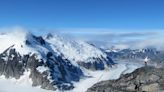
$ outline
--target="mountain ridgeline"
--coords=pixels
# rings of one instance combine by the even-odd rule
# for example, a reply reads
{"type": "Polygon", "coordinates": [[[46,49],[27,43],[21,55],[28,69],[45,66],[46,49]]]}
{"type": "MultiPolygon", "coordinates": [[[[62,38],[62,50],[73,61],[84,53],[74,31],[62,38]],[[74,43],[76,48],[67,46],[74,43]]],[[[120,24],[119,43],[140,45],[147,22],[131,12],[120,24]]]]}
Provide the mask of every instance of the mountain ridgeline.
{"type": "Polygon", "coordinates": [[[149,64],[155,65],[159,67],[163,67],[164,65],[164,61],[163,63],[164,59],[164,56],[163,58],[164,54],[163,51],[159,50],[158,50],[155,48],[145,48],[141,49],[127,49],[117,50],[119,49],[115,50],[107,50],[105,51],[108,55],[109,56],[114,60],[123,61],[121,60],[132,62],[136,62],[140,63],[144,61],[144,59],[148,58],[149,60],[149,64]]]}
{"type": "Polygon", "coordinates": [[[128,74],[122,75],[119,79],[113,80],[103,81],[94,85],[86,91],[89,92],[164,92],[164,68],[158,68],[147,66],[146,67],[142,67],[138,69],[137,69],[133,72],[128,74]]]}
{"type": "Polygon", "coordinates": [[[98,48],[95,47],[87,43],[80,41],[67,40],[57,35],[49,34],[46,37],[36,36],[28,32],[24,32],[20,31],[18,36],[17,32],[5,33],[0,35],[1,36],[0,41],[2,42],[0,53],[1,51],[0,58],[0,74],[1,76],[5,76],[5,78],[13,78],[18,79],[25,74],[23,73],[29,71],[30,72],[29,77],[32,81],[32,86],[41,86],[41,88],[49,90],[69,90],[74,88],[73,81],[77,82],[83,77],[85,77],[84,73],[82,68],[87,69],[92,71],[101,70],[108,68],[114,64],[114,63],[110,57],[104,52],[98,48]]]}

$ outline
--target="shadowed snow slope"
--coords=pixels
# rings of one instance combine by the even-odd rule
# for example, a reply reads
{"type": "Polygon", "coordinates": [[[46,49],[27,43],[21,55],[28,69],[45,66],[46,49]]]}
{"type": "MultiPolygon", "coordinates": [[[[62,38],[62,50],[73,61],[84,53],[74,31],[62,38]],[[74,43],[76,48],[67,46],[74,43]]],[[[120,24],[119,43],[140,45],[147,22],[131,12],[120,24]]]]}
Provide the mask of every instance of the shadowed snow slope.
{"type": "MultiPolygon", "coordinates": [[[[109,70],[100,71],[96,71],[84,70],[85,71],[85,75],[90,76],[88,77],[83,78],[78,82],[74,82],[75,88],[73,90],[65,91],[68,92],[85,92],[85,91],[96,83],[98,83],[98,82],[107,80],[111,79],[115,79],[119,78],[121,74],[125,72],[128,73],[129,73],[135,70],[137,68],[142,66],[139,64],[123,62],[117,62],[119,63],[118,65],[114,67],[109,70]],[[129,67],[131,68],[128,68],[129,67]]],[[[11,79],[4,79],[2,76],[0,79],[0,92],[14,92],[12,91],[17,92],[64,92],[62,91],[58,91],[60,90],[54,91],[45,90],[38,88],[40,87],[31,87],[31,81],[28,77],[28,72],[26,72],[24,76],[22,76],[19,80],[11,79]]]]}
{"type": "Polygon", "coordinates": [[[102,59],[107,57],[107,55],[97,48],[89,44],[82,41],[77,41],[66,39],[63,38],[58,36],[59,35],[54,35],[50,37],[51,34],[48,34],[47,39],[48,42],[54,44],[52,45],[56,47],[55,48],[64,54],[64,57],[65,55],[68,59],[76,61],[81,61],[90,62],[91,57],[92,58],[95,58],[100,57],[98,58],[102,59]]]}
{"type": "Polygon", "coordinates": [[[53,50],[61,52],[64,56],[66,58],[70,60],[74,65],[78,64],[86,68],[92,68],[96,70],[100,69],[104,69],[104,68],[109,66],[115,63],[107,56],[107,54],[98,48],[97,48],[94,46],[83,41],[76,40],[76,41],[71,39],[67,39],[60,36],[60,37],[57,35],[48,34],[45,38],[47,42],[51,43],[51,45],[53,48],[53,50]]]}
{"type": "Polygon", "coordinates": [[[31,85],[36,87],[37,86],[38,86],[44,89],[51,90],[70,90],[74,88],[74,82],[78,82],[79,80],[85,76],[84,70],[103,70],[114,64],[114,62],[102,51],[94,46],[84,42],[80,41],[67,40],[64,38],[54,35],[49,34],[48,36],[44,38],[41,36],[36,36],[28,32],[21,28],[17,28],[13,29],[9,32],[5,33],[0,33],[0,43],[1,41],[0,50],[0,75],[1,75],[8,79],[15,78],[15,80],[19,80],[24,74],[26,71],[30,73],[28,77],[31,81],[31,85]],[[11,32],[13,30],[15,31],[11,32]]]}

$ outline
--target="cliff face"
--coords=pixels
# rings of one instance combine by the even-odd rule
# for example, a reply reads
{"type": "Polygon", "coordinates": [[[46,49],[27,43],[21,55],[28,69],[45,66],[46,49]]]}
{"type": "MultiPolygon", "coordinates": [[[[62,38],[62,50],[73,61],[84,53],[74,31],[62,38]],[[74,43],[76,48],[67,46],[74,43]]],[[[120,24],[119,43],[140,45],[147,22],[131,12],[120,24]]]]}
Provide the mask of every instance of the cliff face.
{"type": "Polygon", "coordinates": [[[69,61],[62,61],[64,60],[60,57],[57,57],[53,56],[53,54],[50,55],[50,51],[47,55],[46,60],[38,59],[36,54],[34,53],[35,54],[20,55],[14,48],[10,47],[2,53],[0,55],[0,75],[4,75],[7,78],[13,78],[18,79],[23,75],[25,71],[30,71],[30,73],[29,77],[32,81],[32,86],[41,86],[41,88],[51,90],[56,90],[57,88],[66,90],[74,88],[73,87],[73,83],[72,85],[71,81],[78,81],[83,74],[81,70],[78,68],[72,65],[71,65],[69,61]]]}
{"type": "Polygon", "coordinates": [[[36,36],[28,32],[24,32],[23,30],[19,32],[16,32],[7,33],[1,34],[0,32],[0,42],[2,43],[0,46],[0,76],[4,76],[7,80],[8,79],[14,78],[19,80],[24,74],[24,73],[28,72],[28,78],[32,81],[31,85],[36,87],[37,86],[38,86],[44,89],[53,90],[70,90],[74,88],[74,82],[80,82],[78,81],[86,75],[84,75],[85,71],[81,68],[85,68],[89,70],[103,70],[106,68],[108,68],[114,64],[114,63],[111,58],[108,57],[107,54],[98,48],[91,45],[85,42],[69,40],[60,36],[55,35],[55,34],[48,37],[36,36]]]}
{"type": "Polygon", "coordinates": [[[149,66],[145,67],[144,67],[137,69],[133,72],[129,74],[122,75],[119,79],[115,80],[104,81],[96,84],[87,90],[87,92],[164,92],[164,69],[162,68],[147,67],[149,66]]]}

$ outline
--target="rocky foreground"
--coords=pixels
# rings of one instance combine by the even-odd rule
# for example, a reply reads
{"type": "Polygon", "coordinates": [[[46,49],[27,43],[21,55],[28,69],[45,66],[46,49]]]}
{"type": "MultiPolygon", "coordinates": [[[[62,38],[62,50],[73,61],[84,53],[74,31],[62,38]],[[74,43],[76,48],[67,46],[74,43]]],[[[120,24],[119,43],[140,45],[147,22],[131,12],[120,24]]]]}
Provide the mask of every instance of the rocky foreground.
{"type": "Polygon", "coordinates": [[[87,90],[87,92],[164,92],[164,68],[156,68],[148,66],[146,67],[144,67],[137,69],[133,72],[128,74],[122,75],[119,79],[115,80],[110,80],[101,82],[96,84],[87,90]]]}

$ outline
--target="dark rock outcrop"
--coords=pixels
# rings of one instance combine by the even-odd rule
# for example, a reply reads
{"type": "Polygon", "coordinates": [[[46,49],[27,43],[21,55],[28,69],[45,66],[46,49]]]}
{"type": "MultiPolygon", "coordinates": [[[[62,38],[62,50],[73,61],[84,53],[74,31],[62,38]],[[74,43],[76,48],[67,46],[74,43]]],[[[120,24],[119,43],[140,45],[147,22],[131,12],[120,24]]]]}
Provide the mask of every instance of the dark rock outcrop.
{"type": "Polygon", "coordinates": [[[34,39],[42,45],[45,45],[46,43],[44,39],[40,36],[36,37],[38,36],[33,36],[34,39]]]}
{"type": "MultiPolygon", "coordinates": [[[[0,77],[2,74],[6,78],[13,78],[18,79],[28,72],[28,77],[29,75],[30,80],[32,80],[32,86],[38,86],[44,89],[53,90],[54,90],[58,89],[63,91],[73,89],[74,87],[73,82],[78,81],[79,81],[81,77],[84,77],[83,73],[81,68],[83,67],[88,69],[97,70],[102,70],[109,66],[112,66],[114,63],[111,58],[105,56],[108,56],[104,53],[106,52],[101,52],[100,50],[95,47],[91,47],[91,51],[97,50],[93,54],[92,52],[93,56],[88,54],[89,50],[87,53],[82,53],[80,54],[80,52],[85,52],[85,49],[88,50],[89,45],[85,43],[73,42],[71,41],[69,42],[70,46],[68,46],[69,48],[66,46],[67,40],[65,41],[66,40],[61,41],[61,40],[57,38],[55,42],[47,41],[54,36],[50,34],[49,34],[46,39],[41,36],[36,36],[30,33],[21,33],[23,34],[20,39],[16,36],[14,34],[14,39],[9,35],[5,35],[4,39],[10,39],[10,44],[14,44],[14,45],[10,47],[3,52],[0,53],[0,77]],[[85,59],[80,59],[78,60],[82,63],[77,63],[78,61],[73,61],[76,59],[69,59],[69,54],[70,56],[74,54],[76,56],[76,53],[71,54],[69,50],[68,50],[70,48],[72,48],[79,53],[77,55],[86,54],[90,56],[85,59]],[[68,55],[64,54],[65,50],[67,50],[69,51],[68,55]],[[67,49],[64,50],[61,50],[65,47],[67,49]],[[56,43],[62,43],[62,45],[58,44],[56,43]],[[78,46],[73,46],[76,44],[78,46]],[[90,62],[91,63],[86,63],[86,62],[90,62]],[[95,55],[97,53],[98,55],[95,55]],[[16,40],[15,37],[17,38],[16,40]],[[17,40],[19,41],[14,41],[17,40]],[[94,55],[96,56],[95,58],[94,55]]],[[[3,43],[1,44],[6,45],[6,48],[10,45],[8,44],[3,43]]],[[[4,47],[1,49],[5,49],[4,47]]]]}
{"type": "Polygon", "coordinates": [[[104,59],[100,58],[102,59],[98,58],[92,58],[92,62],[78,62],[79,65],[87,69],[94,70],[104,70],[105,69],[105,65],[108,67],[110,67],[115,64],[113,60],[109,57],[105,58],[107,59],[103,58],[104,59]]]}
{"type": "Polygon", "coordinates": [[[159,62],[164,60],[164,58],[162,57],[164,54],[161,52],[153,48],[147,48],[143,49],[134,49],[136,50],[129,49],[125,49],[115,52],[111,51],[106,53],[112,58],[115,59],[123,60],[126,59],[124,60],[131,59],[131,60],[138,59],[145,59],[147,57],[153,61],[158,61],[159,62]]]}
{"type": "Polygon", "coordinates": [[[164,92],[164,69],[162,68],[157,68],[146,66],[148,67],[144,67],[137,69],[133,72],[129,74],[122,75],[119,79],[115,80],[104,81],[96,84],[87,90],[87,92],[164,92]]]}
{"type": "Polygon", "coordinates": [[[57,35],[52,35],[50,32],[46,37],[47,42],[53,43],[57,43],[55,44],[53,44],[57,49],[63,56],[66,56],[66,59],[71,60],[77,62],[78,65],[86,69],[93,70],[105,70],[103,69],[108,68],[116,63],[113,62],[113,61],[102,49],[98,48],[92,44],[91,44],[88,42],[80,42],[73,40],[68,39],[64,39],[60,37],[57,35]],[[85,59],[79,59],[79,57],[83,58],[85,59]],[[67,52],[67,49],[71,49],[69,50],[67,52]],[[89,51],[90,48],[91,51],[89,51]],[[68,54],[69,52],[70,56],[68,54]],[[84,56],[85,54],[87,56],[84,56]],[[57,41],[59,40],[60,42],[57,41]],[[78,58],[76,57],[79,56],[78,58]],[[82,55],[83,53],[84,55],[82,55]],[[94,55],[95,53],[95,57],[94,55]],[[88,53],[87,51],[88,50],[88,53]],[[94,52],[95,51],[97,52],[94,52]],[[72,55],[74,56],[71,56],[72,55]],[[76,55],[78,56],[75,56],[76,55]]]}
{"type": "Polygon", "coordinates": [[[30,71],[29,79],[30,77],[32,81],[32,86],[41,86],[41,88],[49,90],[56,90],[57,88],[63,90],[68,90],[74,88],[72,81],[79,81],[80,77],[84,75],[83,74],[80,68],[72,65],[70,62],[70,61],[62,59],[62,57],[53,55],[53,53],[49,52],[47,54],[46,60],[39,59],[37,58],[37,54],[33,53],[34,54],[20,55],[12,45],[11,47],[7,49],[2,53],[0,55],[0,75],[4,75],[7,78],[14,78],[18,79],[23,75],[25,71],[30,71]],[[42,72],[41,72],[36,68],[41,67],[46,68],[48,69],[42,72]]]}

